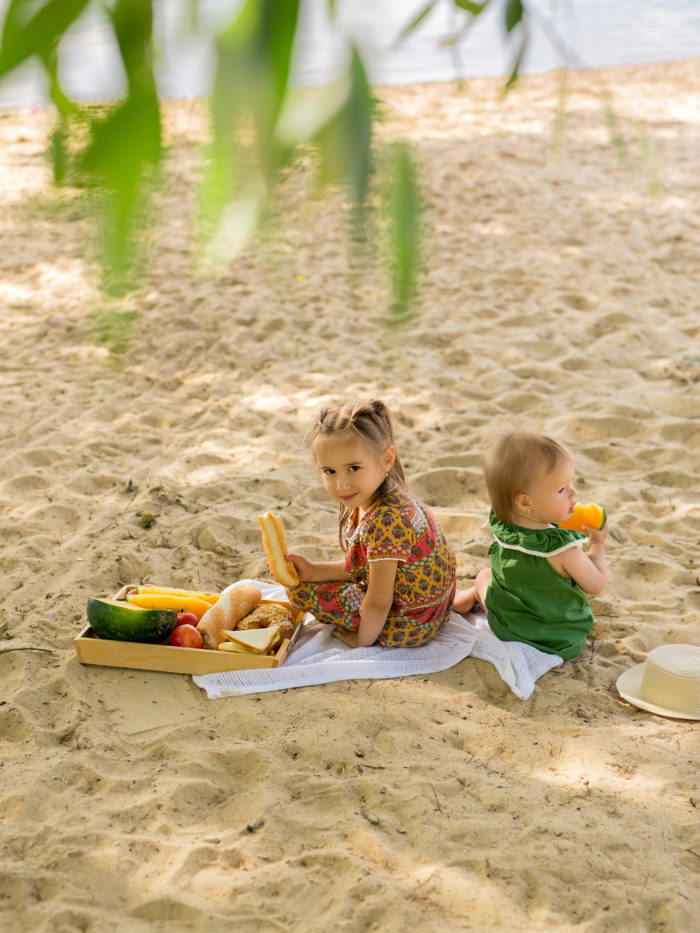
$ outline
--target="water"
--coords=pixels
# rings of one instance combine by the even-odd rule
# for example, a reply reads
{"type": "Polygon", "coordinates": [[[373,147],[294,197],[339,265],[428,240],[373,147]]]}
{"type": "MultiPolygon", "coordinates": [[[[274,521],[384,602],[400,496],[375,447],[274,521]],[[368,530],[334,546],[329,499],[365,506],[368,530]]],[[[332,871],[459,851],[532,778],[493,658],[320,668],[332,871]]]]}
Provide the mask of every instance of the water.
{"type": "MultiPolygon", "coordinates": [[[[451,80],[456,77],[508,75],[516,48],[506,40],[501,21],[503,0],[498,0],[456,45],[445,44],[466,20],[450,0],[443,0],[408,39],[397,41],[403,29],[425,5],[426,0],[336,0],[337,30],[329,21],[327,0],[305,0],[294,60],[294,82],[298,87],[326,83],[338,74],[347,58],[350,39],[363,51],[371,83],[380,84],[451,80]]],[[[545,72],[562,65],[573,67],[598,67],[700,57],[700,2],[694,0],[553,0],[529,0],[536,19],[523,73],[545,72]]],[[[189,21],[190,0],[156,0],[155,34],[158,47],[158,84],[161,97],[188,98],[205,95],[211,83],[213,57],[210,40],[211,28],[228,21],[241,0],[199,0],[200,26],[193,30],[189,21]]],[[[118,53],[103,12],[94,4],[63,40],[61,80],[69,96],[82,101],[93,101],[122,96],[124,85],[118,53]]],[[[32,64],[27,64],[0,82],[0,106],[34,106],[48,100],[43,73],[32,64]]],[[[0,0],[2,18],[9,0],[0,0]]]]}

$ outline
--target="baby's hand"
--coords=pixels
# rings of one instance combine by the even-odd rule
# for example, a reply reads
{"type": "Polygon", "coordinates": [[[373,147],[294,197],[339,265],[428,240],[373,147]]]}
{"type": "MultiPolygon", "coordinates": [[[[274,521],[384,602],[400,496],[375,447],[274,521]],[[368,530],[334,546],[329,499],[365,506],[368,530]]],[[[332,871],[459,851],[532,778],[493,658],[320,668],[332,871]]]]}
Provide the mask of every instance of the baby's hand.
{"type": "Polygon", "coordinates": [[[315,582],[315,571],[316,565],[311,561],[300,555],[291,553],[285,555],[285,559],[293,563],[297,571],[300,581],[305,582],[315,582]]]}
{"type": "Polygon", "coordinates": [[[608,534],[609,526],[607,520],[601,529],[596,529],[590,526],[584,525],[582,526],[582,530],[588,535],[590,544],[597,544],[604,545],[606,539],[608,534]]]}

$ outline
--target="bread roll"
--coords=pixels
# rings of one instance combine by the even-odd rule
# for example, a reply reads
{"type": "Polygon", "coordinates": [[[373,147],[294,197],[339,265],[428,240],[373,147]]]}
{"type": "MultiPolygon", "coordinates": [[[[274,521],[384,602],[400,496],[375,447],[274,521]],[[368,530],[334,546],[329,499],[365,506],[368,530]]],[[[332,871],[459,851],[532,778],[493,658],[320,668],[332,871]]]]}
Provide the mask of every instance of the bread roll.
{"type": "Polygon", "coordinates": [[[276,581],[286,587],[293,588],[299,584],[299,578],[295,566],[284,557],[288,550],[284,527],[281,517],[270,512],[257,517],[261,527],[263,546],[271,574],[276,581]]]}
{"type": "Polygon", "coordinates": [[[236,624],[235,629],[237,631],[245,631],[255,629],[266,628],[265,621],[256,615],[257,609],[255,609],[236,624]]]}
{"type": "Polygon", "coordinates": [[[246,630],[256,628],[264,628],[274,623],[285,621],[291,621],[291,611],[283,606],[278,604],[260,604],[237,624],[236,630],[246,630]]]}
{"type": "Polygon", "coordinates": [[[223,638],[221,633],[225,629],[233,630],[241,619],[253,610],[261,600],[262,594],[260,589],[250,584],[239,584],[223,594],[219,599],[202,617],[197,628],[203,636],[204,648],[217,649],[223,638]]]}

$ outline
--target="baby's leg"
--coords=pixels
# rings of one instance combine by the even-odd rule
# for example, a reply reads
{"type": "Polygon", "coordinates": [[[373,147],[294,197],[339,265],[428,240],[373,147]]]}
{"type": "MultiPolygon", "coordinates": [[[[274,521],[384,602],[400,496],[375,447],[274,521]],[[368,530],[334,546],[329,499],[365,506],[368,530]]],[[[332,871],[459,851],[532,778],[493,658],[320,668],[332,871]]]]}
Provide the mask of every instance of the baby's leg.
{"type": "Polygon", "coordinates": [[[351,631],[357,631],[360,623],[360,610],[365,591],[353,583],[342,581],[333,581],[321,583],[302,583],[286,592],[294,607],[310,613],[319,621],[328,624],[335,624],[351,631]]]}
{"type": "Polygon", "coordinates": [[[465,614],[471,611],[476,607],[485,608],[485,603],[486,591],[491,578],[491,571],[488,569],[483,569],[477,575],[474,586],[464,590],[457,590],[453,604],[453,608],[457,613],[465,614]]]}
{"type": "Polygon", "coordinates": [[[463,614],[470,612],[474,608],[477,599],[475,585],[465,590],[457,590],[455,594],[453,605],[454,611],[463,614]]]}
{"type": "Polygon", "coordinates": [[[485,612],[486,610],[486,595],[491,579],[491,572],[488,568],[480,571],[477,575],[475,583],[475,588],[478,602],[485,612]]]}

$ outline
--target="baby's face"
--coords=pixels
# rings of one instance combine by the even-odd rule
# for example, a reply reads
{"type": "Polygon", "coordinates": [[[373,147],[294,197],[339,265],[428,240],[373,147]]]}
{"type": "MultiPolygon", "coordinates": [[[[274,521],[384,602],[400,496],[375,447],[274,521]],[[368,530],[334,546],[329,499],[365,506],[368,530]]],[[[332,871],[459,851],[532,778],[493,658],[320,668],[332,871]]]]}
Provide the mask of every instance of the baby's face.
{"type": "Polygon", "coordinates": [[[558,522],[565,521],[573,510],[576,500],[576,490],[573,485],[574,479],[574,466],[573,461],[566,459],[561,459],[552,470],[541,475],[532,485],[528,492],[533,517],[544,523],[558,522]]]}

